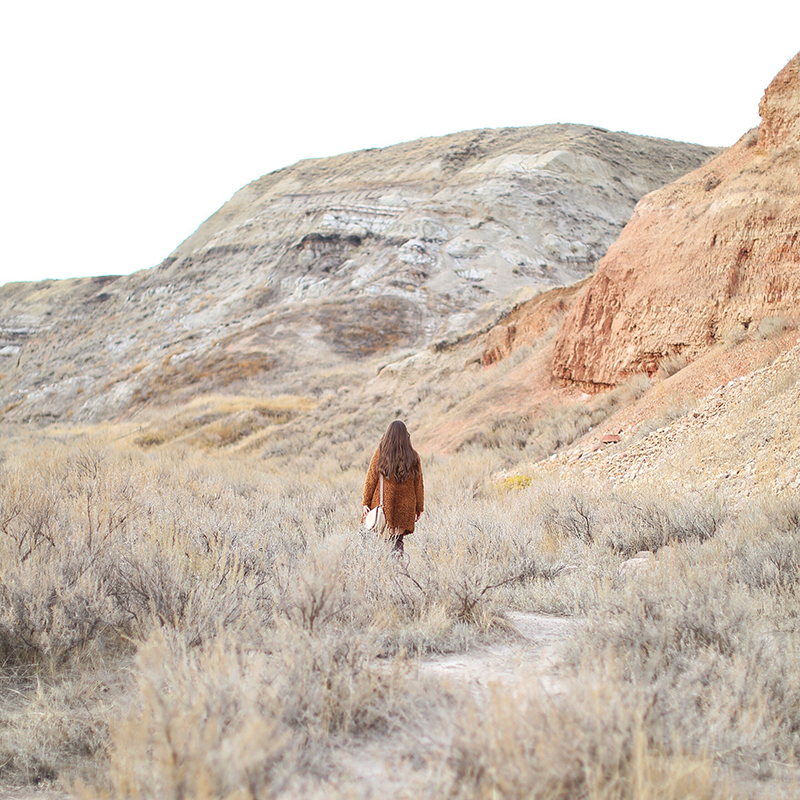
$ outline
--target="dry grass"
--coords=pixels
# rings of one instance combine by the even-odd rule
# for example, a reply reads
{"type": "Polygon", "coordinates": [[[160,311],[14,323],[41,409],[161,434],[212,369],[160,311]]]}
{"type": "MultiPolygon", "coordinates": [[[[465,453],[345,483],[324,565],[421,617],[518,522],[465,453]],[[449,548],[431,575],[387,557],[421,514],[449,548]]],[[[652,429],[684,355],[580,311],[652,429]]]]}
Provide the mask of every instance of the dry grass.
{"type": "Polygon", "coordinates": [[[452,771],[452,797],[463,798],[579,798],[611,800],[682,800],[689,797],[699,800],[736,796],[714,776],[714,759],[701,755],[691,755],[653,743],[637,703],[614,692],[619,685],[612,680],[602,684],[598,682],[572,684],[570,699],[555,700],[534,690],[518,698],[498,689],[491,692],[486,702],[470,709],[469,724],[456,736],[449,765],[452,771]]]}
{"type": "Polygon", "coordinates": [[[556,404],[541,409],[539,414],[532,418],[522,415],[497,418],[491,426],[475,435],[463,444],[462,448],[476,445],[482,448],[498,451],[509,466],[524,460],[540,460],[571,444],[620,409],[633,403],[649,388],[650,382],[646,375],[640,374],[629,379],[618,387],[605,393],[596,395],[587,402],[576,402],[568,405],[556,404]]]}
{"type": "Polygon", "coordinates": [[[310,398],[293,396],[280,396],[263,399],[246,396],[204,395],[182,406],[171,413],[159,413],[155,421],[142,425],[142,430],[134,441],[140,446],[146,448],[177,441],[206,450],[245,444],[257,438],[259,441],[300,414],[308,412],[315,404],[310,398]]]}
{"type": "Polygon", "coordinates": [[[663,380],[677,373],[688,365],[688,360],[686,356],[679,353],[675,353],[664,357],[659,363],[655,375],[656,380],[663,380]]]}
{"type": "Polygon", "coordinates": [[[745,515],[724,514],[713,497],[639,496],[559,484],[533,476],[510,485],[494,478],[501,456],[475,447],[454,456],[430,458],[424,463],[428,508],[402,562],[355,527],[368,448],[345,438],[299,456],[291,472],[285,453],[260,461],[172,445],[143,449],[111,429],[91,434],[7,432],[2,442],[0,514],[0,641],[4,700],[0,707],[1,776],[6,785],[56,784],[84,797],[365,797],[388,788],[398,797],[569,798],[790,797],[800,752],[799,510],[790,503],[753,504],[745,515]],[[587,621],[564,649],[554,692],[523,672],[514,685],[475,692],[418,674],[419,660],[509,640],[507,609],[576,615],[587,621]],[[374,747],[392,762],[388,777],[358,766],[358,756],[374,747]],[[620,573],[622,561],[644,548],[654,554],[639,571],[620,573]]]}
{"type": "Polygon", "coordinates": [[[165,357],[159,366],[149,371],[146,379],[137,388],[132,399],[134,404],[146,403],[168,396],[175,396],[183,390],[208,391],[212,388],[226,387],[264,374],[275,368],[277,360],[260,351],[249,352],[229,351],[224,349],[224,342],[220,347],[200,356],[185,354],[179,349],[165,357]]]}

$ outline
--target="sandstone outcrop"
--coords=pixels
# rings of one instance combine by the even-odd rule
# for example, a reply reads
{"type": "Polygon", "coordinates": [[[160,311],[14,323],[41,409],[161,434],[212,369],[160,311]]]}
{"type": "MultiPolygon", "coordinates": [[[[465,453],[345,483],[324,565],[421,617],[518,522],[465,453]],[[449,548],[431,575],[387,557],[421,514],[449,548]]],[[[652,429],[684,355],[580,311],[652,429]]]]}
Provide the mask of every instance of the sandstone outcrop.
{"type": "Polygon", "coordinates": [[[759,107],[762,120],[759,128],[745,134],[733,147],[702,167],[643,198],[618,240],[614,243],[563,324],[555,342],[552,372],[559,379],[593,392],[618,383],[628,375],[641,371],[654,374],[661,360],[679,353],[690,361],[720,341],[736,337],[768,317],[795,317],[800,299],[800,54],[794,57],[768,87],[759,107]]]}
{"type": "Polygon", "coordinates": [[[434,343],[460,341],[527,297],[586,276],[621,230],[641,195],[707,161],[715,149],[568,124],[533,128],[474,131],[324,159],[309,160],[265,176],[244,187],[158,267],[124,277],[7,285],[0,289],[0,405],[3,420],[46,422],[59,419],[87,422],[114,418],[211,392],[318,394],[336,370],[342,383],[353,366],[415,353],[434,343]]]}

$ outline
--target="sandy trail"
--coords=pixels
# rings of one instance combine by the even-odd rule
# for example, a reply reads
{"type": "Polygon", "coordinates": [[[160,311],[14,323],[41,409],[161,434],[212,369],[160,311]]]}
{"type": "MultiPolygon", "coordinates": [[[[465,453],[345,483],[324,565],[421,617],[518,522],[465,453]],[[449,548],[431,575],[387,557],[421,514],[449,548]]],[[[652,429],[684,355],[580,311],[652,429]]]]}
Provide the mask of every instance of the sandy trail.
{"type": "Polygon", "coordinates": [[[476,688],[498,683],[505,684],[511,687],[524,677],[526,681],[536,678],[550,695],[560,692],[556,671],[559,660],[558,646],[571,635],[578,623],[575,619],[534,613],[510,612],[506,618],[519,635],[517,642],[475,647],[465,653],[427,659],[420,664],[420,674],[442,676],[466,682],[476,688]]]}
{"type": "MultiPolygon", "coordinates": [[[[450,681],[456,686],[466,686],[477,695],[482,695],[492,687],[513,693],[516,687],[537,682],[541,690],[553,697],[565,689],[559,681],[559,669],[562,659],[559,648],[575,631],[581,623],[579,619],[520,612],[508,612],[505,618],[513,629],[510,643],[477,646],[462,654],[426,658],[418,664],[419,676],[450,681]]],[[[349,782],[352,798],[407,798],[434,797],[439,794],[437,783],[445,772],[438,770],[435,763],[426,764],[419,772],[408,749],[409,741],[389,736],[362,742],[356,749],[340,753],[340,777],[349,782]]],[[[441,730],[441,720],[436,719],[436,709],[414,732],[407,730],[405,735],[414,740],[413,749],[419,753],[435,752],[437,741],[448,734],[441,730]]]]}

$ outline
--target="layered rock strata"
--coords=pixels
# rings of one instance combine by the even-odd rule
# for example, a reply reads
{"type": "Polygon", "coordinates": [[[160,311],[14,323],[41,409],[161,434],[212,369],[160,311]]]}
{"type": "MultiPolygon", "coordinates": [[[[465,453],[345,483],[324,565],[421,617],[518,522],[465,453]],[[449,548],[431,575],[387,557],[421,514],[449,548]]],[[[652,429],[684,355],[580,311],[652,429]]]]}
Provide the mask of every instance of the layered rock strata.
{"type": "Polygon", "coordinates": [[[309,160],[264,176],[243,188],[156,268],[125,277],[10,285],[0,289],[0,330],[26,332],[6,339],[0,353],[0,403],[5,419],[94,421],[209,392],[306,393],[316,391],[319,375],[397,351],[413,352],[436,342],[449,342],[480,329],[526,297],[585,276],[619,233],[641,195],[708,160],[714,149],[572,125],[552,125],[532,128],[474,131],[324,159],[309,160]]]}
{"type": "Polygon", "coordinates": [[[711,162],[641,199],[620,238],[614,243],[561,328],[554,347],[553,372],[556,377],[592,392],[615,384],[639,370],[653,375],[662,359],[679,353],[690,361],[718,342],[736,338],[768,317],[795,317],[800,299],[800,54],[794,57],[768,87],[760,104],[761,124],[711,162]]]}

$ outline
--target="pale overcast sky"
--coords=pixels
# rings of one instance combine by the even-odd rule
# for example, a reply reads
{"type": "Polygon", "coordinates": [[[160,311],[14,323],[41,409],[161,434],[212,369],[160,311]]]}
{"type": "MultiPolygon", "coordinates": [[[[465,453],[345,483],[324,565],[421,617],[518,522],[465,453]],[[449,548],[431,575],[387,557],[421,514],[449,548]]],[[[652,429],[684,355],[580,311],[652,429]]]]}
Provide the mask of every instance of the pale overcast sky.
{"type": "Polygon", "coordinates": [[[156,265],[239,188],[265,173],[300,160],[470,129],[569,122],[711,145],[730,145],[758,122],[757,104],[770,80],[800,48],[800,2],[762,0],[743,9],[722,2],[555,2],[406,0],[390,4],[357,0],[293,2],[138,0],[134,3],[103,0],[34,0],[7,4],[0,33],[2,193],[0,212],[0,282],[126,273],[156,265]]]}

